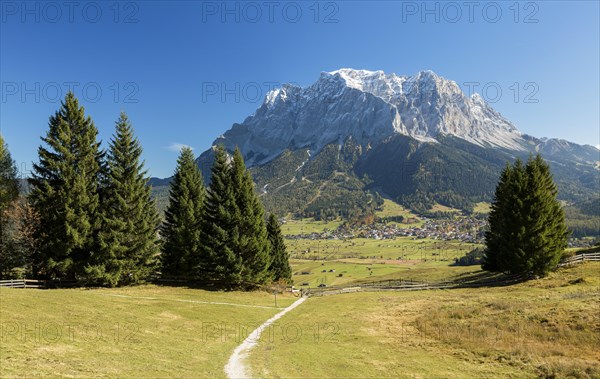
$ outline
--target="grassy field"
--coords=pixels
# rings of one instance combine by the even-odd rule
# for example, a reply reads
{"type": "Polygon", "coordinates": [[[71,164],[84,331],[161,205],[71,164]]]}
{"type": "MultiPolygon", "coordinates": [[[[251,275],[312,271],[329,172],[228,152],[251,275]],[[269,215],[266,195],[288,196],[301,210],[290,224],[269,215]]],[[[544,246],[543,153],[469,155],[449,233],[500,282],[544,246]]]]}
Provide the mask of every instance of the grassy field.
{"type": "MultiPolygon", "coordinates": [[[[508,287],[400,292],[371,292],[313,297],[265,331],[258,347],[250,356],[251,371],[256,377],[437,378],[600,378],[600,302],[600,264],[590,263],[563,270],[546,278],[508,287]]],[[[60,290],[0,289],[0,377],[224,377],[223,368],[234,348],[256,327],[296,299],[290,296],[278,296],[276,308],[274,296],[264,292],[226,292],[155,286],[115,289],[64,289],[60,290]]],[[[437,261],[391,265],[374,262],[367,264],[339,261],[294,261],[294,268],[310,269],[316,273],[309,281],[339,284],[369,279],[372,270],[378,278],[402,278],[420,280],[436,280],[479,272],[479,266],[452,267],[437,261]]]]}
{"type": "Polygon", "coordinates": [[[410,237],[397,237],[399,238],[382,240],[362,238],[356,238],[345,240],[336,239],[318,240],[302,239],[286,240],[288,251],[293,258],[308,259],[325,259],[329,260],[354,258],[361,259],[405,259],[434,260],[443,259],[451,263],[456,258],[462,256],[479,245],[456,241],[445,241],[429,239],[414,239],[410,237]]]}
{"type": "Polygon", "coordinates": [[[418,216],[413,213],[409,210],[389,199],[384,199],[383,209],[381,211],[377,211],[375,215],[382,218],[388,217],[399,216],[403,216],[403,222],[401,223],[393,222],[393,224],[400,226],[420,226],[422,223],[418,216]]]}
{"type": "Polygon", "coordinates": [[[460,213],[462,212],[458,209],[435,203],[429,210],[431,212],[447,212],[456,213],[460,213]]]}
{"type": "MultiPolygon", "coordinates": [[[[264,292],[245,293],[237,292],[213,292],[182,288],[144,286],[119,289],[64,289],[58,290],[0,289],[0,324],[1,330],[0,377],[145,377],[149,378],[168,377],[188,378],[224,377],[223,367],[232,351],[254,328],[280,311],[274,305],[274,296],[264,292]]],[[[278,307],[284,307],[292,303],[295,297],[278,296],[278,307]]]]}
{"type": "Polygon", "coordinates": [[[320,233],[326,230],[335,230],[341,223],[341,221],[316,221],[313,219],[309,219],[295,220],[291,219],[286,221],[281,227],[283,235],[296,235],[314,233],[320,233]]]}
{"type": "Polygon", "coordinates": [[[469,273],[475,273],[480,271],[480,266],[449,266],[447,262],[441,262],[431,261],[427,262],[407,261],[394,263],[378,260],[357,260],[350,259],[324,262],[317,261],[292,260],[293,276],[295,287],[316,287],[320,284],[331,286],[347,285],[356,282],[398,279],[405,279],[421,281],[430,281],[454,278],[469,273]],[[310,274],[301,274],[304,272],[310,272],[310,274]]]}
{"type": "Polygon", "coordinates": [[[600,378],[600,305],[600,263],[589,263],[567,269],[563,269],[547,278],[508,287],[402,292],[368,292],[311,298],[291,314],[281,320],[281,334],[262,338],[257,349],[250,354],[253,375],[260,377],[304,378],[309,377],[390,378],[600,378]]]}

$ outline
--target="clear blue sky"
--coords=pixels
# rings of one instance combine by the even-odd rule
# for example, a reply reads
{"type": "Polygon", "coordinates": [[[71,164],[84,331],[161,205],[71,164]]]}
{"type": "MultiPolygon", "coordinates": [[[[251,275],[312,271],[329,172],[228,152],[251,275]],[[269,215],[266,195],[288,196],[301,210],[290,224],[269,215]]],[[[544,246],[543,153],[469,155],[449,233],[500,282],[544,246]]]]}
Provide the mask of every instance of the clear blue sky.
{"type": "Polygon", "coordinates": [[[221,2],[163,2],[159,1],[109,2],[81,2],[71,8],[62,2],[12,2],[3,0],[0,4],[0,78],[2,94],[0,114],[0,127],[19,166],[28,169],[37,158],[37,149],[47,128],[48,117],[59,107],[58,95],[64,96],[71,82],[76,83],[74,91],[94,120],[105,143],[110,139],[119,111],[126,110],[145,149],[144,157],[151,175],[162,177],[171,175],[177,157],[176,144],[192,145],[198,156],[219,135],[255,111],[272,85],[291,82],[306,86],[315,81],[321,72],[346,67],[386,71],[408,76],[426,68],[458,83],[467,92],[470,82],[480,83],[477,93],[487,84],[486,99],[494,101],[493,106],[524,132],[539,137],[558,137],[584,144],[598,145],[600,119],[599,6],[597,1],[531,2],[475,2],[471,9],[462,2],[415,2],[332,1],[328,2],[227,2],[225,10],[221,2]],[[496,88],[503,90],[498,100],[496,88]]]}

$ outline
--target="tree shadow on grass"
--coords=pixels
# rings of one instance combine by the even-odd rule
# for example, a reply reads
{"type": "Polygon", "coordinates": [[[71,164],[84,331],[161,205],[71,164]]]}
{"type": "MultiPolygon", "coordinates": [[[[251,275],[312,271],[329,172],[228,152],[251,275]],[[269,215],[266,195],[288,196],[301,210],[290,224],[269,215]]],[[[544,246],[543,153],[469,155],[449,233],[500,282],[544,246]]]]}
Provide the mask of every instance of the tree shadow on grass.
{"type": "Polygon", "coordinates": [[[496,273],[484,271],[480,271],[478,272],[464,273],[458,275],[447,282],[459,288],[466,287],[464,288],[473,287],[500,287],[512,285],[524,282],[530,279],[527,275],[508,275],[501,273],[496,273]]]}

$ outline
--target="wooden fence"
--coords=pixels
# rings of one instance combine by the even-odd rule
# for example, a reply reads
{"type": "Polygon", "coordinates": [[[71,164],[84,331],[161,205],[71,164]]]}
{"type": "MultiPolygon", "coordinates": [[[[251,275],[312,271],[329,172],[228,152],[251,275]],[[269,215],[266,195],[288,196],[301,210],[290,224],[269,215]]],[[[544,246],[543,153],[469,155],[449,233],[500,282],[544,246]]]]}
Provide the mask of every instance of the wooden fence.
{"type": "Polygon", "coordinates": [[[566,266],[574,264],[582,263],[588,261],[600,261],[600,253],[590,253],[586,254],[580,254],[566,259],[558,265],[560,266],[558,267],[566,266]]]}
{"type": "MultiPolygon", "coordinates": [[[[474,281],[450,281],[428,282],[408,280],[390,280],[356,283],[352,283],[352,287],[333,287],[313,288],[305,289],[304,293],[314,296],[322,296],[324,295],[357,292],[362,291],[401,291],[458,288],[468,288],[490,286],[499,286],[515,284],[523,280],[522,276],[515,275],[474,281]]],[[[14,279],[12,280],[0,280],[0,288],[27,288],[72,287],[78,284],[74,281],[55,281],[24,279],[14,279]]],[[[585,254],[580,254],[566,259],[558,265],[560,267],[592,261],[600,261],[600,253],[589,253],[585,254]]]]}
{"type": "Polygon", "coordinates": [[[47,288],[47,281],[45,280],[18,279],[17,279],[12,280],[0,280],[0,287],[21,288],[47,288]]]}

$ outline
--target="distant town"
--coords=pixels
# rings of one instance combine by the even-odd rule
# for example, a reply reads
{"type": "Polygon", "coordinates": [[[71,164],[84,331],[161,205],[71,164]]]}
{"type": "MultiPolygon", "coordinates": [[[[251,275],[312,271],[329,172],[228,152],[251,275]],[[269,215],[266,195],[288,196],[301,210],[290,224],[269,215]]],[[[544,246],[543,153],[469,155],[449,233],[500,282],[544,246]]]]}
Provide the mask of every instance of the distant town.
{"type": "MultiPolygon", "coordinates": [[[[399,237],[410,237],[414,239],[429,239],[447,241],[457,241],[465,243],[480,244],[485,244],[485,232],[488,227],[487,219],[470,216],[465,216],[452,219],[432,219],[421,217],[422,222],[421,226],[411,226],[406,224],[377,222],[369,225],[351,226],[347,223],[342,224],[334,230],[326,229],[322,232],[316,232],[292,235],[285,235],[287,239],[307,239],[314,240],[364,238],[380,240],[393,239],[399,237]]],[[[569,247],[589,247],[593,245],[593,240],[582,238],[569,238],[569,247]]]]}

